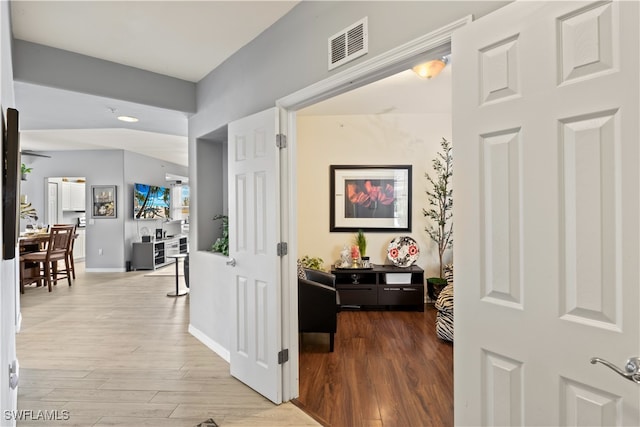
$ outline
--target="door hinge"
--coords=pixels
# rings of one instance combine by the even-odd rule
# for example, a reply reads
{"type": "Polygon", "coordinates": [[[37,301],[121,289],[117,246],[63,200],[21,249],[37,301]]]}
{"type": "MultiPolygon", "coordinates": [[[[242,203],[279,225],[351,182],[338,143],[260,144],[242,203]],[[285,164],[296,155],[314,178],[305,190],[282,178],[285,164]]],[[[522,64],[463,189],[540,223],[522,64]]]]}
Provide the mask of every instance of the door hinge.
{"type": "Polygon", "coordinates": [[[276,144],[277,148],[286,148],[287,146],[287,139],[286,135],[282,134],[277,134],[276,137],[276,144]]]}
{"type": "Polygon", "coordinates": [[[278,364],[283,364],[289,360],[289,353],[288,349],[284,349],[279,352],[278,353],[278,364]]]}
{"type": "Polygon", "coordinates": [[[285,242],[281,242],[277,244],[277,255],[279,256],[283,256],[288,254],[288,244],[285,242]]]}

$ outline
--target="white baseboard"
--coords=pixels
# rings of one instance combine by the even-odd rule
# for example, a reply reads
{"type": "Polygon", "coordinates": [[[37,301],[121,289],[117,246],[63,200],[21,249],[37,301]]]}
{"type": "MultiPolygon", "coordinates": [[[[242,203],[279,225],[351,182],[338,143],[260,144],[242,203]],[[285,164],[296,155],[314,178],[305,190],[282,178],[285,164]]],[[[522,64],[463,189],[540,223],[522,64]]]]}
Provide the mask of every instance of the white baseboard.
{"type": "Polygon", "coordinates": [[[101,273],[106,272],[104,273],[119,272],[126,272],[126,268],[85,268],[85,272],[92,273],[101,273]]]}
{"type": "Polygon", "coordinates": [[[230,352],[222,346],[210,338],[205,334],[190,324],[188,330],[188,332],[210,349],[223,359],[228,363],[230,363],[230,352]]]}

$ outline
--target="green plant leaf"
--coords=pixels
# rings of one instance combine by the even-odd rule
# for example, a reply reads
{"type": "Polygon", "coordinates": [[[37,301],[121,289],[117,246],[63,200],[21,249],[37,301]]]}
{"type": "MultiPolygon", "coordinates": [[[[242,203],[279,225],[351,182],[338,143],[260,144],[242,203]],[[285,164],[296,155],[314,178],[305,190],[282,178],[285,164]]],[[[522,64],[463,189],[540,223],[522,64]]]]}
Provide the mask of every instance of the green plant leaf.
{"type": "Polygon", "coordinates": [[[432,221],[425,229],[428,236],[437,244],[438,248],[440,267],[440,277],[443,277],[443,257],[444,251],[452,246],[453,238],[452,208],[453,204],[451,182],[453,171],[452,144],[446,138],[442,138],[441,145],[441,150],[436,154],[436,158],[432,162],[432,166],[435,172],[434,177],[426,172],[425,176],[431,188],[425,191],[428,197],[429,209],[423,209],[423,215],[432,221]]]}
{"type": "Polygon", "coordinates": [[[229,237],[228,220],[228,216],[219,214],[214,217],[213,220],[222,220],[221,226],[222,230],[222,236],[217,238],[211,248],[211,251],[221,253],[226,256],[230,255],[229,254],[229,237]]]}
{"type": "Polygon", "coordinates": [[[354,242],[358,247],[360,254],[361,257],[366,256],[366,252],[367,244],[366,237],[364,234],[363,230],[360,229],[355,236],[354,241],[354,242]]]}

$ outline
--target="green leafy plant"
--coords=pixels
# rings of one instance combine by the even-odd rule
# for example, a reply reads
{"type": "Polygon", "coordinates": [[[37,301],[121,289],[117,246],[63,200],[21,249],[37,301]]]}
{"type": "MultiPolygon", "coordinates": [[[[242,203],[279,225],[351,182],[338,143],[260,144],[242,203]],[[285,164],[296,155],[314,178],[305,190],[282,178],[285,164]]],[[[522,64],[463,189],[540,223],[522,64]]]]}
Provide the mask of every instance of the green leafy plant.
{"type": "Polygon", "coordinates": [[[228,216],[224,215],[216,215],[212,220],[222,220],[221,229],[222,227],[222,236],[216,239],[216,240],[212,246],[211,251],[221,253],[227,257],[229,254],[229,235],[228,220],[228,216]]]}
{"type": "Polygon", "coordinates": [[[358,246],[360,255],[361,257],[365,257],[366,255],[367,242],[363,230],[360,229],[355,236],[354,241],[354,243],[358,246]]]}
{"type": "Polygon", "coordinates": [[[441,151],[437,155],[432,164],[435,172],[433,179],[428,173],[424,175],[433,188],[426,191],[430,205],[429,209],[423,209],[423,215],[433,221],[425,229],[430,238],[438,245],[439,261],[440,266],[439,270],[440,278],[444,278],[444,271],[443,256],[446,249],[450,248],[453,242],[453,233],[452,210],[453,205],[452,190],[453,159],[451,142],[444,137],[441,142],[441,151]]]}
{"type": "Polygon", "coordinates": [[[29,167],[27,167],[23,162],[21,165],[21,178],[22,180],[26,180],[26,178],[27,174],[32,172],[33,169],[29,167]]]}
{"type": "Polygon", "coordinates": [[[324,262],[322,258],[316,257],[310,257],[306,254],[300,261],[303,267],[305,268],[319,270],[324,270],[324,262]]]}

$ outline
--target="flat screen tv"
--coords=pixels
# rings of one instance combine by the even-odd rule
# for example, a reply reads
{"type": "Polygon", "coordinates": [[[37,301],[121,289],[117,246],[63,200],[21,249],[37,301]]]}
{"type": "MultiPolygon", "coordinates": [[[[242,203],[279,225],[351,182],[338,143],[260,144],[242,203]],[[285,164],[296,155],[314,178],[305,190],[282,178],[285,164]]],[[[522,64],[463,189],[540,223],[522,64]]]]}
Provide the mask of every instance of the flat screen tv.
{"type": "Polygon", "coordinates": [[[165,187],[134,183],[134,219],[165,219],[170,217],[170,189],[165,187]]]}
{"type": "Polygon", "coordinates": [[[4,116],[0,110],[0,116],[2,116],[2,136],[3,140],[2,153],[2,158],[3,162],[2,173],[3,228],[2,227],[3,245],[3,259],[7,260],[14,259],[16,255],[15,250],[16,249],[19,223],[19,170],[20,166],[19,127],[19,118],[18,111],[8,107],[6,114],[6,129],[5,127],[4,116]]]}

